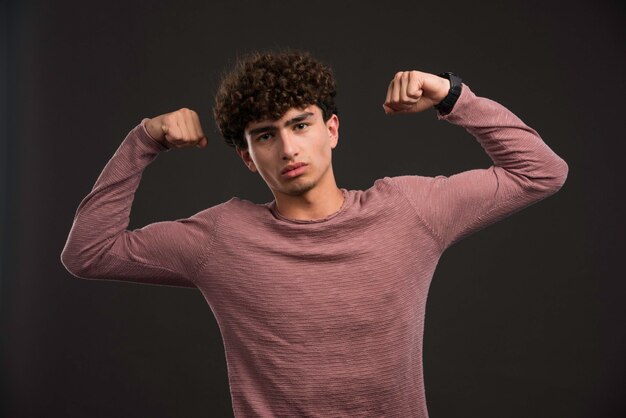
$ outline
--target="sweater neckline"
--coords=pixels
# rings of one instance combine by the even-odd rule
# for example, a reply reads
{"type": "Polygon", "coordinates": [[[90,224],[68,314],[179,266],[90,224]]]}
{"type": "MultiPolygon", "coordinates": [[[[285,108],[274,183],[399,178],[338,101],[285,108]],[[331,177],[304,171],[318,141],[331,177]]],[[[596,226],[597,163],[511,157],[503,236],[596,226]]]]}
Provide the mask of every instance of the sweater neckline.
{"type": "Polygon", "coordinates": [[[279,212],[276,206],[276,201],[274,200],[268,204],[268,207],[271,212],[276,218],[286,222],[298,224],[314,224],[326,222],[336,217],[340,214],[345,211],[349,204],[348,199],[348,192],[345,188],[340,188],[344,198],[342,205],[337,211],[325,217],[316,219],[307,220],[299,219],[288,217],[284,215],[279,212]]]}

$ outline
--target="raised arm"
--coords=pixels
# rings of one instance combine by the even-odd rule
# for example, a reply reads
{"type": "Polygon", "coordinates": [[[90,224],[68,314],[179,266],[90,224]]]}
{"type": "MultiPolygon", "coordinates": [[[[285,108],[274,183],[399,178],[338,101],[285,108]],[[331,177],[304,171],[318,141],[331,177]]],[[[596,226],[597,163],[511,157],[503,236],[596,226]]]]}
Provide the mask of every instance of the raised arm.
{"type": "Polygon", "coordinates": [[[151,119],[145,119],[129,133],[101,173],[92,190],[79,205],[68,239],[61,255],[62,262],[69,272],[78,277],[98,279],[121,280],[180,286],[194,286],[191,278],[207,244],[205,231],[210,231],[214,221],[213,210],[208,210],[188,219],[176,221],[155,223],[134,231],[127,230],[132,203],[144,169],[162,152],[169,148],[204,147],[208,145],[196,113],[186,108],[151,119]]]}
{"type": "MultiPolygon", "coordinates": [[[[449,114],[443,115],[439,114],[439,118],[463,127],[476,138],[493,162],[493,166],[486,169],[469,170],[449,177],[441,176],[435,177],[407,176],[394,179],[395,184],[404,192],[444,249],[465,236],[513,213],[558,191],[566,180],[568,169],[567,164],[545,144],[535,130],[529,127],[505,107],[489,99],[478,97],[463,83],[459,98],[449,114]]],[[[431,108],[445,97],[449,88],[449,81],[431,74],[413,71],[398,73],[389,86],[384,106],[386,113],[412,113],[431,108]]]]}

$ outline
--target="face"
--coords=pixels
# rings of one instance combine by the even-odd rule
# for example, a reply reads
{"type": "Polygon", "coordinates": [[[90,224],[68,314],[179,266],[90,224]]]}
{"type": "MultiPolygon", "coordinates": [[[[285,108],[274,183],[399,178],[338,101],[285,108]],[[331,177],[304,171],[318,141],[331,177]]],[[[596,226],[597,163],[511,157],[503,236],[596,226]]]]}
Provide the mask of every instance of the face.
{"type": "Polygon", "coordinates": [[[245,135],[248,146],[246,150],[236,150],[251,171],[258,172],[275,195],[280,194],[299,196],[317,188],[336,187],[331,162],[332,149],[336,147],[338,139],[338,119],[336,115],[331,116],[327,122],[323,120],[321,109],[314,104],[301,109],[293,108],[288,111],[278,120],[266,120],[249,123],[245,129],[245,135]]]}

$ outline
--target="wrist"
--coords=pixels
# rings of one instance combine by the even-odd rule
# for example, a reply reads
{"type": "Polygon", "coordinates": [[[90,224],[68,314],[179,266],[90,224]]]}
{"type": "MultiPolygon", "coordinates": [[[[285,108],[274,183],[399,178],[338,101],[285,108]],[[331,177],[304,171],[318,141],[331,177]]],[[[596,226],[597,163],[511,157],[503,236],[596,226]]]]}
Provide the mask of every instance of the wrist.
{"type": "Polygon", "coordinates": [[[433,98],[434,106],[438,105],[448,96],[451,86],[450,80],[439,76],[436,76],[441,87],[438,90],[436,94],[433,98]]]}
{"type": "Polygon", "coordinates": [[[157,117],[148,119],[145,123],[145,127],[146,131],[151,138],[162,145],[168,147],[168,144],[165,138],[165,136],[161,127],[162,124],[160,115],[157,117]]]}
{"type": "Polygon", "coordinates": [[[451,112],[459,97],[461,93],[462,85],[462,78],[455,74],[450,72],[445,73],[439,74],[439,78],[440,77],[447,80],[450,86],[447,95],[438,103],[434,107],[441,115],[445,115],[451,112]]]}

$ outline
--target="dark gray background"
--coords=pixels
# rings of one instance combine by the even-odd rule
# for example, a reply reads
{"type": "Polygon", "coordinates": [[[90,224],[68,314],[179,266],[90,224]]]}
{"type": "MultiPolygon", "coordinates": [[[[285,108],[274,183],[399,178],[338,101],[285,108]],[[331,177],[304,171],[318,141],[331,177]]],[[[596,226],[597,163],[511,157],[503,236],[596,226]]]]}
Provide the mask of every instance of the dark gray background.
{"type": "Polygon", "coordinates": [[[625,8],[617,1],[550,3],[535,1],[360,2],[208,1],[204,0],[97,2],[59,0],[1,2],[1,206],[1,417],[199,417],[232,415],[223,348],[215,320],[199,292],[194,290],[73,279],[58,260],[76,209],[127,132],[142,119],[186,106],[197,110],[211,141],[209,149],[175,151],[160,156],[146,171],[133,208],[130,229],[160,220],[182,218],[236,195],[263,203],[272,198],[261,180],[247,171],[233,151],[221,143],[209,111],[220,75],[239,54],[259,48],[304,48],[334,67],[339,86],[340,144],[334,155],[335,173],[342,188],[368,188],[377,177],[403,174],[444,175],[490,164],[480,147],[465,131],[436,120],[434,112],[404,117],[385,118],[381,106],[389,80],[397,70],[456,71],[477,94],[499,100],[540,133],[548,144],[570,164],[569,180],[556,195],[457,244],[444,254],[430,289],[425,338],[425,374],[428,405],[432,417],[626,417],[625,357],[626,345],[623,200],[625,8]]]}

